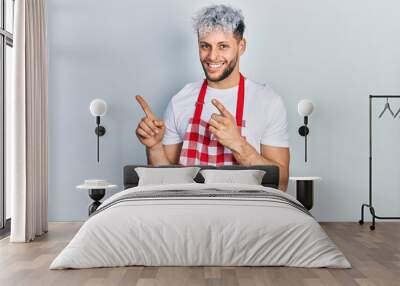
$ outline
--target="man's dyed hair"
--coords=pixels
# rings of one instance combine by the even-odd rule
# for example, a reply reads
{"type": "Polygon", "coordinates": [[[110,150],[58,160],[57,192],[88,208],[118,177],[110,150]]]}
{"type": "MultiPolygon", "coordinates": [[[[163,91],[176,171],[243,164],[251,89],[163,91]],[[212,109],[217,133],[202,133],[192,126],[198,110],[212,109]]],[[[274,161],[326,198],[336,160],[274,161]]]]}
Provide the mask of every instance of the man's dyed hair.
{"type": "Polygon", "coordinates": [[[198,35],[198,36],[202,36],[212,31],[216,30],[220,30],[226,32],[233,32],[237,39],[242,39],[245,29],[244,18],[241,11],[226,5],[213,5],[204,8],[199,11],[193,18],[193,24],[194,28],[198,35]]]}

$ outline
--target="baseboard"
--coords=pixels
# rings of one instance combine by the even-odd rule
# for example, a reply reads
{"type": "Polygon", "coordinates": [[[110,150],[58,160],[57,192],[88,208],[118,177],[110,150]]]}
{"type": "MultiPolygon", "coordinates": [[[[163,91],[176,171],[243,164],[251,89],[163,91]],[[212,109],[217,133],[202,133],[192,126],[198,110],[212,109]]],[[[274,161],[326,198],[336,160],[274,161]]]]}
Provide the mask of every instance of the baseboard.
{"type": "Polygon", "coordinates": [[[56,224],[69,223],[83,223],[87,220],[83,220],[81,221],[48,221],[48,223],[56,224]]]}

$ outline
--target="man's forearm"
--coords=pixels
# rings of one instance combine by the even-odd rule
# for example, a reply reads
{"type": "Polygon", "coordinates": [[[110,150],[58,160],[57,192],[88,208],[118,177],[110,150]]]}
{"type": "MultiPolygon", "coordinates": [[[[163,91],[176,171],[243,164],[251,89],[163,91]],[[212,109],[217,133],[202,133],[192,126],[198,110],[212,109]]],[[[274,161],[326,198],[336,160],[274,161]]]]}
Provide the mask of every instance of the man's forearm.
{"type": "Polygon", "coordinates": [[[153,166],[160,165],[169,165],[171,164],[168,159],[165,152],[163,144],[157,144],[157,145],[151,148],[146,147],[146,151],[147,159],[149,165],[155,165],[153,166]]]}
{"type": "Polygon", "coordinates": [[[280,176],[279,181],[279,189],[286,192],[288,183],[288,168],[282,165],[275,161],[266,158],[259,154],[256,149],[245,140],[244,140],[233,149],[232,148],[232,152],[236,160],[239,164],[244,166],[261,165],[277,165],[279,168],[279,172],[280,176]]]}

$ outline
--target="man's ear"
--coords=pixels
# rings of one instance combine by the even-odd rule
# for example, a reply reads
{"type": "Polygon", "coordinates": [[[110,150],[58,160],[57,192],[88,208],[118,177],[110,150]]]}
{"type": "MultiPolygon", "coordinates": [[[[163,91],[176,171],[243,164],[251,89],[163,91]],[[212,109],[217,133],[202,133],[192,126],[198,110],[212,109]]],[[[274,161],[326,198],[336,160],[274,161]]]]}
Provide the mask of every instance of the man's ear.
{"type": "Polygon", "coordinates": [[[247,43],[246,39],[244,38],[242,38],[239,43],[239,54],[241,55],[246,51],[247,43]]]}

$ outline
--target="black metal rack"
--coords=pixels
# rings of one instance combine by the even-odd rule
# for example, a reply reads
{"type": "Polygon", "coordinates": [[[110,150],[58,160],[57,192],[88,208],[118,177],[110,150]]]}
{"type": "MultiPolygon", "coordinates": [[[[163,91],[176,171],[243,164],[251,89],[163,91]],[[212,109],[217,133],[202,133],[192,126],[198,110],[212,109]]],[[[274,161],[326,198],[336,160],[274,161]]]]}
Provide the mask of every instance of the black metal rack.
{"type": "Polygon", "coordinates": [[[364,207],[368,207],[372,216],[372,224],[370,227],[371,231],[375,229],[375,219],[383,219],[381,220],[390,219],[400,219],[400,217],[384,217],[376,215],[375,210],[372,203],[372,103],[374,98],[386,98],[384,99],[393,98],[400,98],[400,95],[370,95],[369,98],[369,204],[364,203],[361,207],[361,219],[359,220],[359,224],[363,225],[364,221],[364,207]]]}

